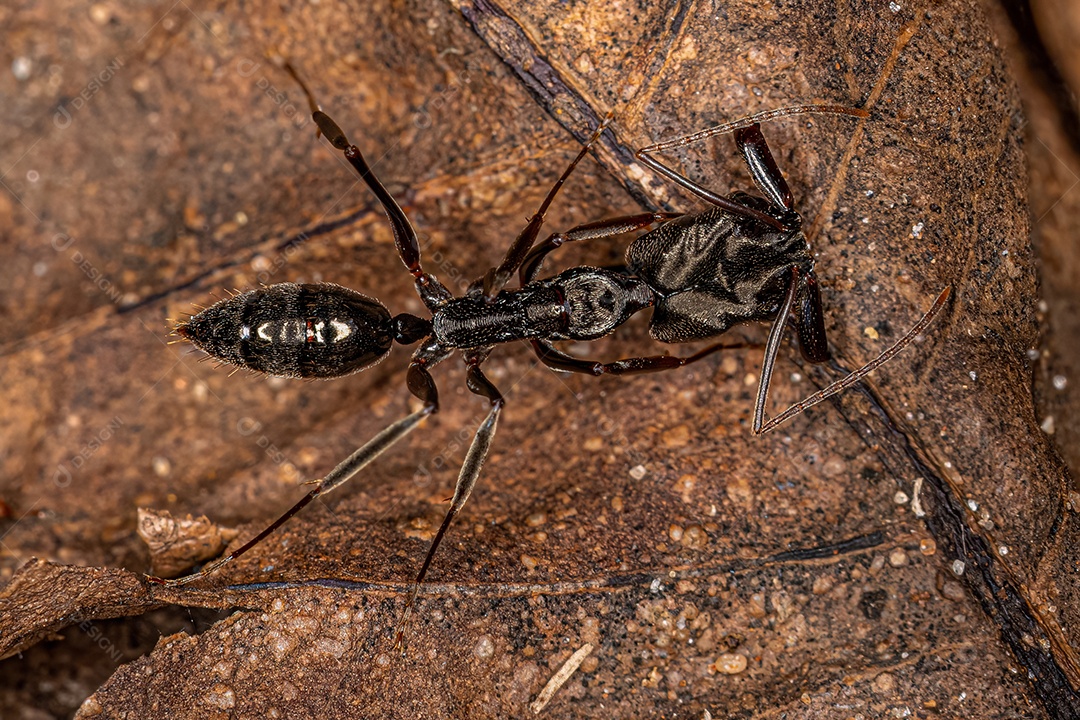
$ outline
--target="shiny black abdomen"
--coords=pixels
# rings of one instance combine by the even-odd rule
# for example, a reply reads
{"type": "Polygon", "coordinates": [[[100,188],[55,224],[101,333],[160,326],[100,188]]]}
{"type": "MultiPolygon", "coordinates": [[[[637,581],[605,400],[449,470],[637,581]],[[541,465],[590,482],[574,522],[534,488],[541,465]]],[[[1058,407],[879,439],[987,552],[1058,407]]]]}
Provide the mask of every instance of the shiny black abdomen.
{"type": "Polygon", "coordinates": [[[330,283],[304,284],[283,283],[243,293],[215,304],[178,326],[177,332],[210,354],[225,362],[275,376],[314,378],[339,377],[370,367],[386,357],[394,339],[394,324],[388,311],[380,302],[355,291],[330,283]]]}

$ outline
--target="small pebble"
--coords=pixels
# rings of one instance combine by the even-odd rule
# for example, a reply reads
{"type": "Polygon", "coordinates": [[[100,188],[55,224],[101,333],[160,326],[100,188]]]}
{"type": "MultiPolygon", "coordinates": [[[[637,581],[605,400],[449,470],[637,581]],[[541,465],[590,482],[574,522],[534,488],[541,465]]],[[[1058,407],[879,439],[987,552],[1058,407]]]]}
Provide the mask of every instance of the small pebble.
{"type": "Polygon", "coordinates": [[[954,580],[946,580],[942,585],[941,594],[947,599],[956,602],[960,602],[964,600],[966,596],[965,592],[961,584],[954,580]]]}
{"type": "Polygon", "coordinates": [[[834,587],[835,583],[832,577],[828,576],[819,576],[814,581],[812,587],[812,593],[816,595],[821,595],[827,593],[834,587]]]}
{"type": "Polygon", "coordinates": [[[872,681],[872,687],[874,692],[882,694],[890,694],[896,689],[896,681],[894,676],[889,673],[881,673],[872,681]]]}
{"type": "Polygon", "coordinates": [[[493,656],[495,648],[492,640],[488,635],[483,635],[478,640],[473,650],[473,654],[480,659],[487,659],[493,656]]]}
{"type": "Polygon", "coordinates": [[[709,540],[708,535],[702,527],[698,525],[691,525],[686,528],[681,541],[684,546],[693,549],[699,549],[705,546],[709,540]]]}
{"type": "Polygon", "coordinates": [[[542,511],[532,513],[526,518],[525,522],[528,527],[537,527],[546,523],[547,521],[547,514],[542,511]]]}
{"type": "Polygon", "coordinates": [[[760,593],[755,593],[751,595],[749,602],[748,611],[751,616],[757,618],[762,618],[766,617],[765,599],[764,595],[760,593]]]}
{"type": "Polygon", "coordinates": [[[98,25],[104,25],[108,23],[111,15],[107,6],[99,3],[91,6],[89,13],[91,20],[98,25]]]}
{"type": "Polygon", "coordinates": [[[166,458],[161,456],[157,456],[152,459],[152,468],[154,473],[159,477],[167,477],[171,471],[171,462],[166,458]]]}
{"type": "Polygon", "coordinates": [[[666,431],[662,434],[662,439],[666,447],[683,447],[689,443],[691,436],[691,432],[689,426],[685,424],[681,424],[666,431]]]}
{"type": "Polygon", "coordinates": [[[712,666],[718,673],[732,675],[741,673],[746,670],[748,663],[747,658],[741,654],[736,654],[726,653],[719,656],[712,666]]]}
{"type": "Polygon", "coordinates": [[[11,71],[17,80],[22,81],[29,79],[32,69],[32,61],[28,57],[21,56],[14,59],[11,66],[11,71]]]}

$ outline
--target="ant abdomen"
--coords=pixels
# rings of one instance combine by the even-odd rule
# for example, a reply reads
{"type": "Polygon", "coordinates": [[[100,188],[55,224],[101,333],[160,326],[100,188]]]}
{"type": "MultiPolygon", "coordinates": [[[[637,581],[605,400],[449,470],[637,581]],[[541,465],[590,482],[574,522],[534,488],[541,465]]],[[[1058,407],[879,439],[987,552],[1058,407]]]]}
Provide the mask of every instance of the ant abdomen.
{"type": "Polygon", "coordinates": [[[376,364],[388,355],[395,337],[395,323],[387,309],[378,301],[353,290],[330,283],[308,284],[281,283],[242,293],[220,301],[176,326],[177,333],[221,362],[276,376],[310,378],[328,378],[351,374],[376,364]]]}

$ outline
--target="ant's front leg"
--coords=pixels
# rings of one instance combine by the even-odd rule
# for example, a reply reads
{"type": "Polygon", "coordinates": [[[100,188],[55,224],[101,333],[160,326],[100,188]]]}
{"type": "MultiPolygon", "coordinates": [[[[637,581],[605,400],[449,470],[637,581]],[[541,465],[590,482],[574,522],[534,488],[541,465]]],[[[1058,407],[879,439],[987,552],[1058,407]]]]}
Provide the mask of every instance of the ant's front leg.
{"type": "Polygon", "coordinates": [[[606,363],[574,357],[560,351],[546,340],[534,339],[531,342],[536,355],[544,364],[553,369],[597,376],[605,374],[619,375],[640,374],[673,370],[693,363],[721,350],[747,348],[752,344],[743,342],[714,344],[690,356],[680,356],[662,355],[626,358],[606,363]]]}

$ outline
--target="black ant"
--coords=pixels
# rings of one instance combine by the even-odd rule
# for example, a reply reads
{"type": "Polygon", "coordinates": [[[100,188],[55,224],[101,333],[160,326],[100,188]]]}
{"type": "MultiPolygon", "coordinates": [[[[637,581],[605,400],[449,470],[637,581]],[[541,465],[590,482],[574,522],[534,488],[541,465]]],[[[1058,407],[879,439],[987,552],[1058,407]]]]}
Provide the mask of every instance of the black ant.
{"type": "Polygon", "coordinates": [[[399,642],[420,588],[446,531],[473,491],[494,436],[505,398],[481,369],[495,345],[529,339],[540,361],[555,369],[596,375],[658,372],[691,364],[721,349],[744,346],[716,344],[687,357],[664,355],[629,358],[607,363],[576,358],[555,349],[553,340],[593,340],[608,335],[637,312],[652,307],[650,334],[661,342],[680,343],[717,337],[737,323],[771,320],[751,429],[758,435],[855,383],[903,349],[933,321],[951,293],[948,287],[912,329],[874,360],[766,422],[764,416],[769,387],[784,328],[793,325],[803,357],[813,364],[831,359],[814,262],[789,190],[761,133],[759,122],[776,117],[816,111],[866,117],[866,111],[812,104],[772,111],[639,150],[638,159],[713,206],[697,214],[650,212],[585,224],[551,236],[533,248],[548,208],[570,174],[607,127],[604,121],[562,174],[499,265],[474,282],[462,297],[456,297],[422,267],[417,236],[407,217],[338,125],[312,102],[314,120],[327,140],[344,154],[380,202],[391,223],[397,250],[432,318],[404,314],[392,316],[380,301],[339,285],[283,283],[241,293],[217,303],[176,326],[179,335],[225,363],[276,376],[311,378],[340,377],[375,365],[388,355],[393,344],[419,344],[407,368],[407,388],[424,406],[387,427],[323,477],[307,495],[246,544],[194,574],[174,580],[150,579],[168,585],[182,585],[209,574],[249,550],[308,504],[341,485],[439,409],[438,391],[429,369],[460,349],[464,357],[468,390],[489,400],[490,411],[475,433],[461,469],[451,503],[415,579],[398,634],[399,642]],[[655,153],[730,131],[763,198],[736,191],[728,197],[718,196],[651,157],[655,153]],[[564,243],[602,239],[655,226],[629,244],[624,268],[573,267],[549,278],[535,279],[546,256],[564,243]],[[520,288],[503,289],[517,272],[520,288]]]}

